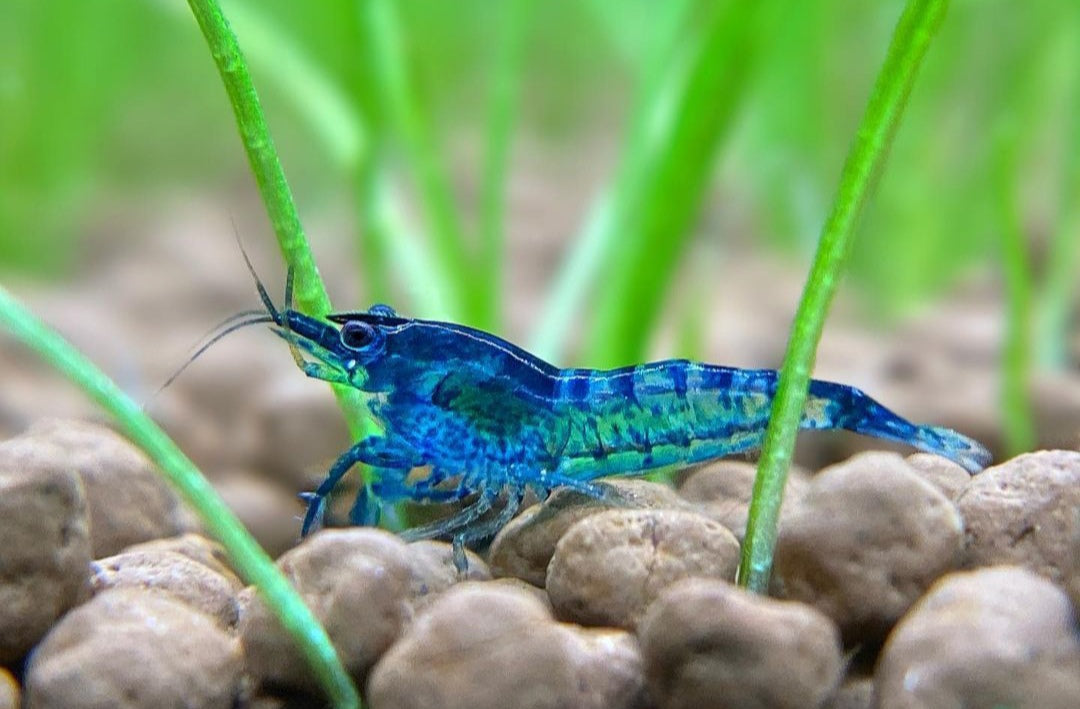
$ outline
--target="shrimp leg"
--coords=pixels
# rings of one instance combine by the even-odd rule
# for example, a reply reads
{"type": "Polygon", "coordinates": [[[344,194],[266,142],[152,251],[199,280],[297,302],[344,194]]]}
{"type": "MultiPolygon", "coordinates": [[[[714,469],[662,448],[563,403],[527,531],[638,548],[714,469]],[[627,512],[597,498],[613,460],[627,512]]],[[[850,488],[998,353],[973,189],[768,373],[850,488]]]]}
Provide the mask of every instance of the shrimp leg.
{"type": "Polygon", "coordinates": [[[524,498],[525,492],[523,488],[515,487],[508,487],[506,504],[498,515],[462,531],[458,536],[463,544],[475,541],[479,541],[493,536],[512,519],[514,515],[519,509],[524,498]]]}
{"type": "MultiPolygon", "coordinates": [[[[349,513],[350,524],[357,526],[377,526],[381,515],[381,507],[379,501],[379,497],[372,488],[372,484],[363,484],[357,494],[349,513]]],[[[385,471],[376,470],[375,475],[385,474],[385,471]]]]}
{"type": "Polygon", "coordinates": [[[499,493],[498,487],[486,487],[480,490],[480,494],[477,500],[450,516],[425,525],[414,527],[404,531],[399,535],[406,541],[415,541],[443,536],[452,533],[469,524],[490,510],[499,493]]]}
{"type": "Polygon", "coordinates": [[[559,472],[543,472],[535,478],[531,478],[526,481],[546,494],[557,488],[563,487],[568,488],[580,494],[602,502],[607,502],[617,506],[625,504],[623,497],[617,489],[609,485],[577,479],[559,472]]]}
{"type": "MultiPolygon", "coordinates": [[[[369,436],[356,444],[339,457],[331,467],[326,477],[314,493],[305,493],[301,496],[308,504],[301,530],[301,537],[306,536],[322,527],[325,510],[326,499],[343,476],[358,462],[378,467],[408,470],[419,462],[416,452],[398,440],[387,437],[369,436]]],[[[354,507],[354,511],[360,503],[359,498],[354,507]]]]}

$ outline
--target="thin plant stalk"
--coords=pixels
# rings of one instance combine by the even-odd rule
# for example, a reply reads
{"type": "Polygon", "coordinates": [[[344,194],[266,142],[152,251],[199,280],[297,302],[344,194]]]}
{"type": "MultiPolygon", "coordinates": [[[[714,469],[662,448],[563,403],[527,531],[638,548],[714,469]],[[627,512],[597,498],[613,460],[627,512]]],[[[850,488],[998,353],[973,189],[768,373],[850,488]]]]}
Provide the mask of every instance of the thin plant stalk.
{"type": "Polygon", "coordinates": [[[998,131],[996,155],[992,178],[1000,239],[1000,251],[1004,280],[1006,311],[1006,326],[1002,353],[1001,400],[1006,454],[1012,456],[1033,448],[1035,440],[1030,388],[1033,362],[1034,308],[1034,289],[1032,269],[1021,216],[1018,191],[1019,157],[1021,140],[1018,117],[1007,110],[998,131]]]}
{"type": "MultiPolygon", "coordinates": [[[[661,13],[655,28],[656,37],[649,47],[640,72],[640,85],[621,162],[612,185],[595,198],[588,215],[558,273],[528,347],[540,357],[550,360],[558,359],[570,334],[571,325],[579,321],[586,299],[598,276],[619,246],[620,228],[627,218],[622,214],[628,210],[639,190],[637,186],[648,172],[648,156],[654,145],[663,146],[672,130],[671,125],[675,110],[671,106],[665,86],[670,84],[672,55],[691,6],[690,0],[673,0],[658,6],[661,13]]],[[[615,21],[609,13],[604,12],[605,22],[615,21]]],[[[603,9],[600,3],[593,3],[599,9],[603,9]]]]}
{"type": "Polygon", "coordinates": [[[429,230],[432,248],[439,259],[433,263],[443,272],[439,279],[452,290],[446,294],[450,301],[449,309],[458,319],[473,320],[479,310],[476,304],[478,291],[463,275],[471,272],[471,259],[447,177],[440,163],[430,129],[408,81],[406,53],[402,45],[401,26],[395,4],[390,0],[370,0],[360,5],[360,24],[370,48],[372,60],[376,65],[374,74],[379,103],[385,112],[385,119],[397,133],[402,143],[405,158],[418,188],[420,205],[429,230]]]}
{"type": "Polygon", "coordinates": [[[1006,329],[1002,363],[1001,400],[1006,454],[1011,456],[1033,449],[1036,437],[1030,398],[1031,373],[1033,360],[1032,348],[1034,289],[1024,232],[1020,223],[1015,194],[1002,190],[998,196],[1001,213],[1001,254],[1004,273],[1006,309],[1006,329]]]}
{"type": "Polygon", "coordinates": [[[627,365],[641,360],[646,355],[650,337],[660,317],[667,293],[695,231],[692,227],[712,176],[715,158],[738,113],[753,65],[759,14],[764,4],[735,1],[709,4],[703,10],[698,43],[678,41],[671,63],[673,83],[663,86],[658,95],[654,119],[669,111],[668,125],[660,132],[656,124],[646,125],[643,138],[650,139],[659,131],[663,138],[648,157],[647,167],[629,189],[616,192],[618,247],[611,252],[602,272],[603,287],[595,291],[594,317],[584,349],[584,359],[589,366],[608,367],[627,365]]]}
{"type": "MultiPolygon", "coordinates": [[[[389,302],[391,275],[398,275],[398,282],[405,284],[417,312],[432,317],[441,315],[442,294],[452,290],[444,283],[446,274],[430,267],[431,257],[416,259],[423,250],[417,236],[403,226],[398,202],[390,200],[380,183],[385,181],[380,162],[385,141],[377,125],[368,125],[369,117],[352,101],[340,83],[323,71],[295,38],[278,27],[262,5],[254,6],[247,3],[233,3],[230,7],[230,23],[241,30],[245,39],[245,59],[256,72],[260,65],[268,68],[265,77],[289,103],[335,169],[352,174],[356,184],[362,234],[360,267],[369,302],[389,302]]],[[[164,0],[154,3],[170,18],[190,21],[190,10],[164,0]]]]}
{"type": "Polygon", "coordinates": [[[488,329],[496,329],[501,319],[498,307],[502,285],[501,279],[505,234],[504,226],[508,168],[512,131],[516,118],[516,108],[527,15],[532,0],[509,0],[501,6],[503,17],[494,66],[488,117],[487,141],[480,212],[480,254],[481,292],[477,299],[477,323],[488,329]]]}
{"type": "MultiPolygon", "coordinates": [[[[216,0],[189,0],[189,5],[203,33],[220,74],[234,112],[241,138],[254,176],[284,259],[295,275],[295,299],[299,309],[318,316],[330,312],[331,305],[316,266],[257,95],[237,40],[216,0]]],[[[341,385],[331,385],[354,439],[358,439],[366,433],[370,424],[355,390],[341,385]]]]}
{"type": "MultiPolygon", "coordinates": [[[[1048,246],[1046,278],[1040,296],[1040,312],[1041,316],[1038,351],[1039,363],[1047,368],[1061,370],[1067,364],[1067,342],[1074,295],[1076,291],[1076,276],[1080,262],[1080,124],[1074,117],[1080,114],[1080,73],[1074,70],[1062,90],[1067,95],[1066,112],[1071,118],[1066,129],[1060,212],[1054,233],[1048,246]]],[[[1080,66],[1080,13],[1072,12],[1069,23],[1063,27],[1064,39],[1063,43],[1068,52],[1065,65],[1080,66]]]]}
{"type": "Polygon", "coordinates": [[[642,72],[641,87],[616,180],[596,201],[578,244],[564,262],[531,345],[541,357],[555,357],[565,341],[570,325],[580,321],[588,293],[595,293],[594,316],[581,358],[588,366],[609,367],[638,361],[643,355],[679,261],[692,235],[692,222],[709,181],[715,153],[731,125],[749,73],[758,3],[730,2],[697,4],[685,1],[662,4],[664,12],[658,16],[656,35],[642,72]],[[694,9],[703,16],[695,23],[690,22],[694,9]]]}
{"type": "Polygon", "coordinates": [[[1001,363],[1001,404],[1006,455],[1016,455],[1033,447],[1036,439],[1031,398],[1031,387],[1033,364],[1035,286],[1034,276],[1023,223],[1020,189],[1024,155],[1030,151],[1031,139],[1026,127],[1031,125],[1035,108],[1038,104],[1033,88],[1045,84],[1042,78],[1049,55],[1046,49],[1038,52],[1017,54],[999,81],[1008,100],[1001,105],[993,132],[993,158],[990,164],[989,180],[1000,243],[1000,258],[1004,281],[1006,322],[1001,363]]]}
{"type": "Polygon", "coordinates": [[[817,347],[829,308],[848,258],[858,218],[873,191],[923,59],[947,9],[948,0],[908,0],[900,19],[842,171],[833,207],[823,227],[818,247],[797,311],[781,372],[754,486],[739,573],[739,584],[762,594],[768,589],[784,489],[809,385],[817,347]]]}
{"type": "Polygon", "coordinates": [[[195,466],[161,429],[114,383],[57,333],[44,325],[11,296],[4,288],[0,287],[0,323],[83,390],[99,405],[111,414],[128,437],[152,459],[164,476],[198,515],[204,526],[223,546],[241,577],[256,587],[288,633],[292,636],[333,705],[340,709],[360,709],[359,697],[326,632],[292,586],[195,466]]]}

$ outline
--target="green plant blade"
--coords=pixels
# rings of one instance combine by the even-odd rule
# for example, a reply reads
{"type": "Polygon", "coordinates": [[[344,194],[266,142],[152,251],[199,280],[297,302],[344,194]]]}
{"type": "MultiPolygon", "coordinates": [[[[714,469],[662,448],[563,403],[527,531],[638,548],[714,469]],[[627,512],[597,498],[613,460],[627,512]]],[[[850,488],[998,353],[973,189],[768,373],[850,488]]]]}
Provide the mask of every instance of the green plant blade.
{"type": "MultiPolygon", "coordinates": [[[[273,69],[262,73],[265,81],[271,82],[278,92],[291,100],[290,106],[307,126],[310,133],[322,146],[322,153],[340,169],[351,169],[367,150],[367,126],[339,85],[318,66],[298,42],[294,35],[277,26],[258,3],[234,2],[230,4],[230,23],[243,33],[246,62],[257,70],[262,66],[273,69]]],[[[174,3],[154,3],[155,7],[175,18],[190,21],[182,6],[174,3]]]]}
{"type": "Polygon", "coordinates": [[[947,0],[909,0],[900,18],[842,171],[832,208],[823,228],[814,260],[799,304],[781,371],[753,491],[739,573],[739,584],[762,594],[768,589],[784,488],[809,385],[816,352],[830,304],[834,296],[854,238],[857,218],[869,199],[882,168],[915,79],[931,41],[941,23],[948,5],[947,0]]]}
{"type": "MultiPolygon", "coordinates": [[[[215,0],[189,0],[189,5],[205,37],[226,89],[250,165],[285,261],[295,275],[295,297],[299,309],[318,315],[330,312],[331,305],[316,266],[289,188],[236,37],[215,0]]],[[[354,438],[361,438],[370,426],[357,392],[348,387],[333,385],[334,393],[354,438]]]]}
{"type": "Polygon", "coordinates": [[[647,63],[641,93],[614,186],[597,200],[578,246],[565,262],[531,345],[541,357],[555,357],[565,340],[570,324],[579,320],[587,291],[596,291],[595,315],[582,358],[590,366],[604,367],[630,363],[641,356],[691,232],[690,227],[708,183],[716,149],[731,123],[750,67],[757,3],[723,2],[700,7],[682,1],[665,6],[652,59],[647,63]],[[703,22],[687,26],[691,8],[706,13],[703,22]],[[604,288],[594,288],[602,280],[604,288]]]}
{"type": "Polygon", "coordinates": [[[509,0],[501,6],[503,16],[493,70],[488,111],[487,150],[486,150],[480,213],[480,272],[482,276],[477,303],[477,322],[486,329],[497,330],[502,317],[498,307],[502,285],[505,203],[507,184],[507,175],[512,132],[515,120],[521,59],[530,0],[509,0]]]}
{"type": "Polygon", "coordinates": [[[1040,316],[1037,351],[1039,364],[1052,369],[1063,369],[1068,361],[1067,344],[1076,288],[1076,276],[1080,262],[1080,121],[1075,120],[1080,114],[1080,72],[1074,69],[1080,65],[1080,13],[1072,12],[1061,26],[1062,65],[1075,67],[1058,89],[1065,97],[1066,131],[1061,181],[1061,208],[1048,249],[1046,278],[1040,296],[1040,316]]]}
{"type": "MultiPolygon", "coordinates": [[[[641,64],[637,103],[632,112],[632,121],[615,181],[595,198],[585,222],[557,274],[538,324],[530,340],[529,349],[541,357],[553,362],[561,356],[572,324],[579,321],[588,294],[619,245],[620,227],[632,200],[631,195],[648,171],[648,156],[652,153],[661,153],[671,129],[670,99],[665,91],[672,55],[692,4],[691,0],[674,0],[663,5],[663,12],[657,21],[656,36],[641,64]]],[[[596,0],[590,4],[608,26],[615,21],[617,13],[612,13],[607,0],[596,0]]]]}
{"type": "Polygon", "coordinates": [[[83,390],[97,403],[112,415],[129,438],[155,462],[164,476],[196,512],[207,530],[222,543],[236,569],[247,582],[256,586],[285,629],[294,639],[336,708],[360,709],[359,697],[326,632],[295,590],[194,465],[160,428],[126,395],[86,358],[59,335],[42,324],[0,286],[0,323],[83,390]]]}
{"type": "Polygon", "coordinates": [[[441,164],[430,129],[407,75],[408,62],[402,43],[402,30],[396,6],[388,0],[370,0],[359,5],[358,20],[360,31],[374,65],[375,97],[389,129],[393,130],[402,145],[405,160],[416,183],[433,250],[437,258],[431,262],[440,269],[437,277],[447,290],[447,308],[457,319],[474,321],[480,310],[476,300],[480,292],[473,282],[462,276],[470,272],[471,259],[458,213],[455,208],[449,182],[441,164]]]}
{"type": "Polygon", "coordinates": [[[708,18],[697,50],[677,58],[673,66],[686,62],[670,94],[657,96],[659,110],[673,116],[662,150],[653,154],[635,186],[616,193],[618,248],[611,253],[602,279],[605,287],[596,293],[595,315],[583,356],[590,366],[609,367],[629,364],[642,360],[666,295],[693,232],[692,226],[712,174],[715,155],[731,124],[744,93],[753,60],[756,18],[760,3],[731,2],[718,4],[708,18]]]}
{"type": "Polygon", "coordinates": [[[1001,410],[1006,454],[1016,455],[1034,446],[1035,434],[1030,391],[1033,359],[1034,311],[1034,280],[1023,221],[1020,188],[1022,155],[1031,146],[1023,126],[1029,125],[1031,108],[1036,104],[1028,94],[1038,72],[1038,56],[1016,56],[1007,74],[1000,79],[1007,94],[1023,97],[1018,106],[1011,104],[1002,106],[994,129],[990,184],[997,220],[1000,260],[1004,282],[1006,323],[1001,366],[1001,410]]]}

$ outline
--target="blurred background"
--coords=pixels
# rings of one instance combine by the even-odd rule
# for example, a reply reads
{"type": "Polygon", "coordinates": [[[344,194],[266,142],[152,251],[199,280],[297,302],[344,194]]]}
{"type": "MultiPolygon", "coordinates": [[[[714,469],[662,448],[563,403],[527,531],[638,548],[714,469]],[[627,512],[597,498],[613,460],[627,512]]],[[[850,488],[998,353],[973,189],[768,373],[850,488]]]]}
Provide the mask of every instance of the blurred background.
{"type": "MultiPolygon", "coordinates": [[[[900,1],[574,0],[323,0],[221,0],[245,53],[334,306],[345,311],[383,300],[411,316],[456,319],[500,333],[561,365],[605,367],[676,355],[753,368],[778,365],[806,271],[848,148],[903,5],[900,1]]],[[[817,376],[858,385],[906,416],[956,427],[1004,452],[1080,444],[1080,350],[1076,311],[1080,214],[1080,8],[1074,0],[955,0],[930,51],[870,207],[818,359],[817,376]]],[[[6,0],[0,4],[0,278],[140,399],[147,401],[215,321],[258,302],[233,236],[241,238],[272,293],[281,293],[283,275],[219,77],[183,0],[6,0]]],[[[150,406],[197,460],[212,467],[306,464],[339,451],[345,432],[325,387],[300,377],[281,343],[264,333],[242,333],[217,345],[150,406]],[[326,441],[292,429],[318,415],[326,441]]],[[[0,375],[0,433],[11,435],[40,415],[86,413],[68,386],[8,342],[0,375]]],[[[860,444],[824,438],[803,460],[814,465],[860,444]]]]}

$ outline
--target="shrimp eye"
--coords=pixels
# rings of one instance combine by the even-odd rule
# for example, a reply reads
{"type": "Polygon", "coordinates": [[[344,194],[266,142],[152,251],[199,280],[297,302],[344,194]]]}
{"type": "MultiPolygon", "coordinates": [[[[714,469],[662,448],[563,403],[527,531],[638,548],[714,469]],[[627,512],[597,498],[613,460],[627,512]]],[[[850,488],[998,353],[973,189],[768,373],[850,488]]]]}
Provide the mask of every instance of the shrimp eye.
{"type": "Polygon", "coordinates": [[[340,338],[341,342],[346,348],[357,351],[362,350],[370,346],[376,339],[376,332],[375,327],[367,323],[358,321],[348,321],[342,326],[340,332],[340,338]]]}

